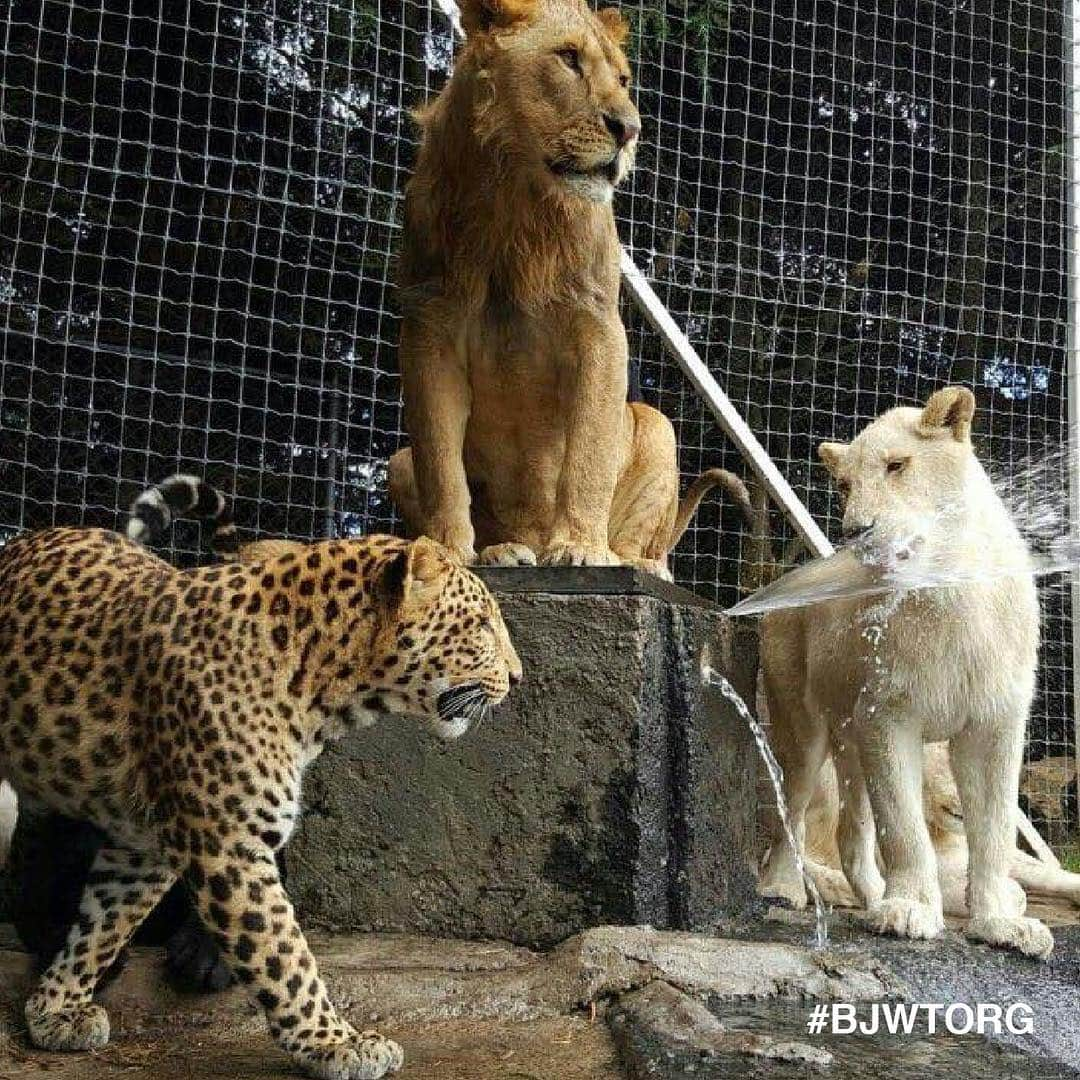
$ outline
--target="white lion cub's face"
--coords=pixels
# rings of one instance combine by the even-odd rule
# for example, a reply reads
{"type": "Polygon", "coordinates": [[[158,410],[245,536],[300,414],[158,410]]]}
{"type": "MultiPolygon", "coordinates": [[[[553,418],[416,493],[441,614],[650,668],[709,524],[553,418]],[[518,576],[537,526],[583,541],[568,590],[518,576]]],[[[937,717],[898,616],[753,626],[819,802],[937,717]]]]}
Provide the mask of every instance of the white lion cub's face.
{"type": "Polygon", "coordinates": [[[856,542],[874,561],[889,564],[901,561],[923,548],[928,541],[957,527],[968,513],[973,475],[984,476],[971,447],[970,433],[975,401],[970,389],[950,386],[934,394],[923,409],[904,407],[892,409],[866,427],[851,444],[823,443],[818,454],[835,479],[844,501],[843,531],[846,539],[856,542]]]}

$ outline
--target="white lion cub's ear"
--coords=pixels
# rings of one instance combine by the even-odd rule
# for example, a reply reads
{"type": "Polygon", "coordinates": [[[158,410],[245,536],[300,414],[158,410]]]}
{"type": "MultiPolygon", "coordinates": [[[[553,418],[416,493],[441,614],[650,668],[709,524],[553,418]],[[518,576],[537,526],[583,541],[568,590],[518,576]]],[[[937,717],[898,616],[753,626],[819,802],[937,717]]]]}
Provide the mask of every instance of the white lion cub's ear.
{"type": "Polygon", "coordinates": [[[960,386],[950,386],[935,392],[930,398],[924,408],[919,421],[919,431],[925,435],[934,435],[946,428],[950,429],[954,439],[961,442],[970,441],[972,419],[975,409],[975,397],[970,389],[960,386]]]}
{"type": "Polygon", "coordinates": [[[459,7],[461,15],[462,25],[467,35],[477,32],[482,32],[497,28],[505,28],[531,17],[537,5],[537,0],[460,0],[459,7]]]}
{"type": "Polygon", "coordinates": [[[836,475],[846,456],[849,445],[841,443],[825,442],[818,445],[818,454],[819,458],[832,475],[836,475]]]}

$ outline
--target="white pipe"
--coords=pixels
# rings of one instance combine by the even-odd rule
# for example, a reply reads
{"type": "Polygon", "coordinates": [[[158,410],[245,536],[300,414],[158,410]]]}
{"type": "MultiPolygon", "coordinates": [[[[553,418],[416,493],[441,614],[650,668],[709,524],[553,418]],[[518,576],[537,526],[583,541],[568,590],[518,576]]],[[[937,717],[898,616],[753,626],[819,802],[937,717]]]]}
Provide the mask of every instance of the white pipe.
{"type": "Polygon", "coordinates": [[[676,323],[645,277],[624,248],[621,257],[623,283],[639,308],[653,327],[727,435],[735,443],[770,495],[815,556],[827,556],[833,553],[833,546],[709,370],[689,340],[676,323]]]}

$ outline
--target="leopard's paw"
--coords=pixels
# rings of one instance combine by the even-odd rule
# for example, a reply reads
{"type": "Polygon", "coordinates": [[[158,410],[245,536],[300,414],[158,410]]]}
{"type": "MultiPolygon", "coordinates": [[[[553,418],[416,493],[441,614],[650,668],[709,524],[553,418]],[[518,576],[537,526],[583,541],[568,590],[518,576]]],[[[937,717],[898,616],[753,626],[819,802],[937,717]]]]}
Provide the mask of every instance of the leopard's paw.
{"type": "Polygon", "coordinates": [[[100,1049],[108,1043],[110,1032],[108,1015],[101,1006],[91,1003],[73,1005],[57,1010],[45,1010],[36,999],[32,998],[25,1007],[25,1017],[30,1038],[34,1045],[42,1049],[53,1051],[76,1051],[100,1049]]]}
{"type": "Polygon", "coordinates": [[[303,1063],[306,1071],[319,1080],[378,1080],[386,1075],[398,1072],[404,1064],[404,1055],[400,1045],[375,1031],[366,1031],[361,1033],[353,1032],[346,1041],[327,1047],[306,1058],[303,1063]]]}
{"type": "Polygon", "coordinates": [[[166,965],[171,976],[182,989],[198,992],[218,992],[228,987],[233,981],[232,974],[215,939],[197,918],[193,917],[185,921],[172,935],[166,943],[166,965]]]}

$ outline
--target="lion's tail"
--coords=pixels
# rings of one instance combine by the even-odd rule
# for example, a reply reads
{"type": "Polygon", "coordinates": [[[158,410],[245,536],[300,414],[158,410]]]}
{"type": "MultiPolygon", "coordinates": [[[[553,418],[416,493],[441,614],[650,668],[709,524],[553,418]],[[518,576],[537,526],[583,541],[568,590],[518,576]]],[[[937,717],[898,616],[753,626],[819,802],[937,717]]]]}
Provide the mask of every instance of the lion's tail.
{"type": "Polygon", "coordinates": [[[738,477],[726,469],[714,468],[705,471],[693,482],[680,501],[676,517],[668,545],[668,550],[672,549],[680,540],[705,495],[715,487],[722,487],[736,503],[749,524],[754,524],[754,511],[746,484],[738,477]]]}
{"type": "Polygon", "coordinates": [[[141,493],[132,503],[126,530],[128,538],[140,544],[155,544],[166,534],[175,518],[189,517],[213,526],[212,547],[214,553],[226,560],[236,559],[238,546],[236,529],[229,506],[223,494],[200,478],[192,475],[177,474],[141,493]]]}

